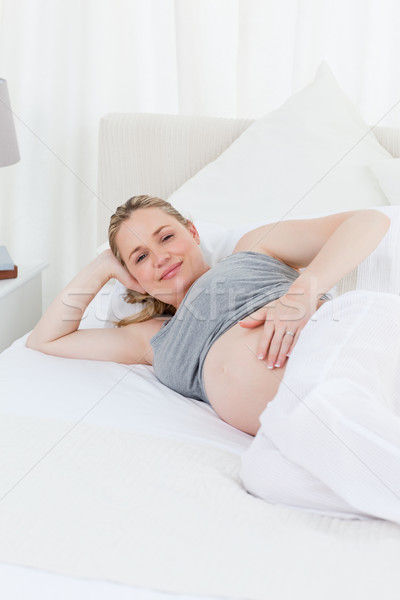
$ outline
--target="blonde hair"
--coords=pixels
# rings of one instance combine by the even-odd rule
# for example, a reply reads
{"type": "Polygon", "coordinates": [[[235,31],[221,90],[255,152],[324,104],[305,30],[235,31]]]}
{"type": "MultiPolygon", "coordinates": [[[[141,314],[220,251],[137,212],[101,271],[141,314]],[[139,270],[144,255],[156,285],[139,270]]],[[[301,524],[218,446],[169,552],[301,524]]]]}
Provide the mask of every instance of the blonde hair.
{"type": "MultiPolygon", "coordinates": [[[[121,256],[116,244],[116,237],[122,223],[128,219],[133,212],[139,209],[152,208],[159,208],[175,218],[178,222],[187,227],[192,223],[182,215],[168,202],[156,197],[145,195],[139,195],[131,198],[117,209],[111,218],[108,233],[110,247],[114,255],[123,266],[126,266],[121,256]]],[[[128,289],[124,297],[125,301],[132,304],[143,302],[144,306],[142,310],[130,316],[123,319],[116,323],[118,327],[124,326],[133,323],[143,322],[152,318],[166,314],[173,315],[176,311],[175,307],[160,300],[148,294],[143,294],[139,292],[128,289]]]]}

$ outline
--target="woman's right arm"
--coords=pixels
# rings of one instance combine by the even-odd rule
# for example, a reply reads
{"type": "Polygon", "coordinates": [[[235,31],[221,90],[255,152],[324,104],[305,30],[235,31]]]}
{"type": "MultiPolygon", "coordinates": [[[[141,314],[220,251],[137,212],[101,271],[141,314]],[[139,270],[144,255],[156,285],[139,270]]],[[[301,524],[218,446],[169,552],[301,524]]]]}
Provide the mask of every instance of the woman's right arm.
{"type": "Polygon", "coordinates": [[[124,267],[119,263],[110,250],[106,250],[84,268],[54,300],[27,339],[26,346],[44,353],[63,357],[110,361],[128,364],[150,364],[148,353],[150,337],[159,330],[160,325],[153,320],[120,328],[78,329],[83,315],[89,303],[109,279],[115,278],[130,289],[135,289],[135,281],[124,267]]]}

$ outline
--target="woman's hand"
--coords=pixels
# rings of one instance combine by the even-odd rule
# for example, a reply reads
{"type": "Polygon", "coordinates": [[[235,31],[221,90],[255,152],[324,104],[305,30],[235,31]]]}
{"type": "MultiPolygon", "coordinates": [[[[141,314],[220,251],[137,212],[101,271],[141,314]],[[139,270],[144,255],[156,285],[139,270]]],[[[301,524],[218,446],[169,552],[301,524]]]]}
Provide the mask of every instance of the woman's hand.
{"type": "Polygon", "coordinates": [[[137,286],[137,281],[128,271],[116,258],[110,249],[107,249],[100,254],[97,258],[98,263],[104,274],[103,276],[108,280],[114,278],[118,280],[122,284],[129,289],[135,290],[137,286]]]}
{"type": "Polygon", "coordinates": [[[260,360],[267,359],[267,368],[282,367],[296,344],[302,329],[317,309],[317,297],[313,299],[309,296],[291,293],[285,295],[261,308],[239,322],[242,327],[255,328],[263,325],[263,332],[260,338],[257,352],[257,356],[260,360]]]}

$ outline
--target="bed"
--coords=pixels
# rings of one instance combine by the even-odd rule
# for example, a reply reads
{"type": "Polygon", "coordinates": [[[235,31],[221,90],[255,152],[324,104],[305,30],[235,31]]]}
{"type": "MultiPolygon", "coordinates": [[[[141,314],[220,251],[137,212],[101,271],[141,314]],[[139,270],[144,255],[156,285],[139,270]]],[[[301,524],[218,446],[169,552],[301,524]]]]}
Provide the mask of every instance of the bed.
{"type": "MultiPolygon", "coordinates": [[[[377,519],[340,519],[261,501],[245,491],[240,479],[241,457],[254,439],[220,420],[210,406],[170,391],[157,381],[151,367],[66,359],[44,355],[26,348],[22,337],[1,354],[0,439],[0,576],[2,597],[11,600],[24,598],[134,600],[244,598],[253,600],[332,599],[398,599],[400,530],[397,524],[377,519]]],[[[111,210],[134,194],[146,193],[174,200],[193,214],[210,264],[230,252],[239,235],[261,221],[328,213],[345,209],[388,205],[393,198],[393,170],[397,173],[400,154],[400,130],[377,126],[371,134],[356,128],[355,134],[367,144],[362,155],[370,189],[349,199],[334,192],[325,203],[300,204],[292,211],[259,193],[264,184],[257,182],[244,203],[239,181],[232,181],[240,153],[249,151],[234,145],[257,121],[147,114],[109,114],[101,120],[99,136],[98,239],[101,251],[111,210]],[[219,156],[232,164],[215,162],[219,156]]],[[[82,327],[109,327],[128,310],[121,287],[110,283],[94,298],[83,320],[82,327]]],[[[368,268],[350,273],[331,293],[340,294],[357,286],[366,287],[368,268]]],[[[342,135],[347,148],[354,146],[348,127],[339,131],[329,123],[329,135],[342,135]]],[[[269,121],[269,132],[273,131],[273,148],[276,152],[278,123],[282,123],[282,111],[269,121]]],[[[356,177],[367,177],[357,162],[356,177]]],[[[337,119],[344,119],[333,96],[337,119]]],[[[297,179],[294,165],[289,179],[297,179]]],[[[247,176],[254,165],[244,165],[247,176]]],[[[345,178],[353,165],[347,162],[345,178]]],[[[262,136],[256,126],[255,140],[262,136]]],[[[351,110],[347,118],[357,121],[351,110]]],[[[296,147],[295,139],[284,141],[296,147]]],[[[303,119],[306,128],[311,120],[303,119]]]]}

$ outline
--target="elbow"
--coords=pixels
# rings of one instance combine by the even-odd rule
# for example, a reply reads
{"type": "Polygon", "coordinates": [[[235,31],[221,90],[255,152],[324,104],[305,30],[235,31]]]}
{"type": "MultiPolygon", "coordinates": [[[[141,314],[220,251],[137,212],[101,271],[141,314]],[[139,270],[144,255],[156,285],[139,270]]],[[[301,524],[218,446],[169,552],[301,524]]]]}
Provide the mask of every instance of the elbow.
{"type": "Polygon", "coordinates": [[[32,341],[32,334],[30,334],[25,341],[25,346],[30,349],[37,349],[32,341]]]}
{"type": "Polygon", "coordinates": [[[30,349],[42,352],[44,352],[43,345],[42,345],[37,341],[39,340],[35,340],[35,336],[31,333],[30,333],[25,342],[25,346],[30,349]]]}
{"type": "Polygon", "coordinates": [[[385,228],[385,233],[388,231],[391,225],[391,220],[389,216],[381,212],[380,211],[381,219],[383,218],[383,220],[385,228]]]}
{"type": "Polygon", "coordinates": [[[389,229],[391,224],[391,220],[389,216],[379,210],[380,209],[365,209],[361,211],[377,226],[378,222],[382,229],[382,238],[386,234],[389,229]]]}

